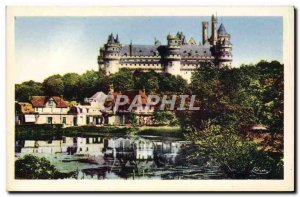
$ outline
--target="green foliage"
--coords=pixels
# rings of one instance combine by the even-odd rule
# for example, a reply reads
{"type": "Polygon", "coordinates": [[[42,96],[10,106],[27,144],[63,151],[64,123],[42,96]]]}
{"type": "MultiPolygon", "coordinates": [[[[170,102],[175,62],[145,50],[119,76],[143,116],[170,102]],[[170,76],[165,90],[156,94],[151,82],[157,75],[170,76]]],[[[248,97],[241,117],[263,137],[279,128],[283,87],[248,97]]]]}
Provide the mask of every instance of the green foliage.
{"type": "Polygon", "coordinates": [[[176,117],[174,113],[170,111],[164,111],[158,110],[154,110],[153,115],[153,123],[157,125],[169,125],[173,126],[178,124],[177,118],[176,117]]]}
{"type": "Polygon", "coordinates": [[[168,73],[166,73],[162,75],[159,75],[159,90],[157,90],[161,93],[165,93],[169,92],[170,93],[180,94],[184,94],[188,92],[188,85],[186,80],[185,80],[180,76],[175,76],[168,73]]]}
{"type": "Polygon", "coordinates": [[[264,153],[258,151],[256,146],[254,142],[245,140],[240,136],[238,131],[235,130],[231,127],[224,128],[218,125],[209,125],[196,137],[195,135],[185,136],[195,142],[200,148],[193,154],[193,157],[206,156],[213,158],[213,162],[219,164],[224,171],[234,178],[248,178],[256,173],[264,173],[267,178],[282,178],[282,169],[279,161],[275,161],[275,160],[264,153]]]}
{"type": "Polygon", "coordinates": [[[134,89],[134,85],[133,76],[132,72],[129,69],[125,68],[121,68],[120,71],[112,75],[111,74],[111,79],[113,86],[114,90],[117,91],[128,91],[134,89]]]}
{"type": "Polygon", "coordinates": [[[62,79],[62,76],[58,74],[57,74],[49,77],[44,80],[42,86],[43,84],[44,93],[45,95],[50,96],[58,96],[63,95],[64,89],[64,83],[62,79]]]}
{"type": "MultiPolygon", "coordinates": [[[[216,124],[225,126],[230,125],[235,126],[242,133],[247,132],[255,124],[264,124],[269,126],[270,130],[283,131],[283,65],[277,62],[261,62],[256,65],[243,66],[239,68],[227,69],[229,68],[222,68],[218,69],[208,65],[201,66],[198,71],[193,74],[190,89],[193,94],[197,95],[196,104],[201,107],[199,111],[178,113],[180,120],[187,121],[199,130],[203,129],[204,123],[210,120],[216,124]],[[187,116],[192,120],[185,120],[187,116]]],[[[181,121],[183,127],[188,125],[181,121]]]]}
{"type": "Polygon", "coordinates": [[[181,128],[178,126],[157,126],[155,127],[141,127],[138,132],[137,134],[142,135],[162,136],[163,137],[174,137],[183,138],[183,136],[181,128]]]}
{"type": "Polygon", "coordinates": [[[55,125],[43,124],[45,125],[39,124],[41,125],[17,125],[15,126],[15,130],[16,140],[43,140],[58,139],[62,139],[62,136],[76,137],[81,136],[81,137],[92,136],[116,135],[120,135],[122,136],[127,134],[130,132],[129,129],[125,128],[126,127],[120,128],[112,126],[96,127],[98,126],[87,126],[69,127],[63,128],[62,125],[55,125]]]}
{"type": "Polygon", "coordinates": [[[158,90],[159,86],[159,74],[152,70],[153,71],[147,72],[143,72],[139,70],[136,70],[133,75],[134,85],[134,89],[139,90],[144,90],[149,93],[154,93],[158,90]]]}
{"type": "Polygon", "coordinates": [[[192,81],[190,85],[192,94],[197,96],[195,102],[197,106],[200,106],[200,110],[192,112],[180,113],[178,114],[182,116],[187,116],[191,118],[190,124],[194,125],[198,130],[202,130],[204,126],[201,122],[205,122],[209,120],[214,120],[215,124],[226,125],[231,124],[235,124],[240,121],[239,118],[241,115],[237,113],[244,111],[240,109],[245,106],[232,102],[230,91],[227,89],[231,88],[225,82],[230,83],[230,76],[224,77],[220,74],[224,73],[229,74],[230,70],[226,69],[217,69],[208,65],[203,65],[205,66],[200,67],[198,71],[194,73],[192,77],[192,81]]]}
{"type": "Polygon", "coordinates": [[[56,138],[61,138],[62,132],[62,125],[60,124],[35,124],[33,125],[16,125],[15,128],[15,134],[16,140],[46,140],[56,138]]]}
{"type": "Polygon", "coordinates": [[[80,75],[76,73],[68,73],[64,75],[63,74],[62,80],[64,85],[64,89],[63,94],[65,99],[70,100],[76,100],[78,96],[78,92],[80,77],[80,75]]]}
{"type": "Polygon", "coordinates": [[[33,81],[25,82],[21,84],[16,84],[16,100],[21,101],[29,101],[30,96],[44,95],[47,96],[62,96],[67,100],[72,100],[83,103],[85,97],[89,97],[99,91],[108,92],[110,85],[113,85],[114,90],[118,92],[123,92],[133,90],[144,90],[150,94],[159,94],[170,93],[183,94],[188,92],[188,85],[186,80],[179,76],[174,76],[170,74],[163,74],[152,71],[148,72],[142,72],[138,70],[133,73],[130,69],[122,68],[120,71],[110,76],[106,76],[100,72],[92,70],[87,71],[81,75],[74,73],[68,73],[62,76],[58,74],[50,76],[44,80],[42,84],[33,81]]]}
{"type": "Polygon", "coordinates": [[[143,72],[137,69],[133,74],[130,69],[122,68],[119,72],[112,75],[111,80],[115,91],[119,91],[122,92],[134,89],[137,90],[144,90],[148,93],[159,93],[157,94],[171,93],[182,94],[188,92],[188,86],[187,81],[180,76],[174,76],[170,74],[165,74],[157,73],[153,71],[147,72],[143,72]]]}
{"type": "Polygon", "coordinates": [[[74,173],[62,173],[57,170],[47,159],[43,157],[41,158],[31,155],[25,155],[24,157],[19,159],[15,161],[15,178],[18,179],[62,179],[72,177],[76,174],[74,173]]]}
{"type": "Polygon", "coordinates": [[[136,127],[137,125],[137,117],[135,113],[129,113],[128,120],[128,121],[131,125],[132,127],[136,127]]]}
{"type": "Polygon", "coordinates": [[[268,62],[263,61],[259,63],[258,62],[257,66],[262,74],[260,79],[261,85],[263,89],[262,94],[262,104],[260,107],[260,117],[263,123],[269,126],[269,129],[273,134],[277,132],[283,132],[283,116],[284,104],[283,100],[284,96],[284,74],[283,65],[276,61],[268,62]]]}
{"type": "Polygon", "coordinates": [[[109,89],[109,81],[108,77],[104,76],[103,74],[93,70],[90,70],[81,75],[80,80],[78,86],[78,96],[77,100],[82,102],[84,99],[84,98],[92,96],[94,94],[99,91],[103,91],[103,92],[107,93],[109,89]]]}
{"type": "Polygon", "coordinates": [[[62,76],[60,75],[53,75],[45,79],[42,84],[37,82],[32,81],[24,82],[21,84],[16,84],[15,88],[16,96],[16,101],[30,101],[29,98],[31,96],[63,96],[67,100],[73,100],[79,102],[83,102],[84,98],[89,97],[99,91],[103,91],[103,92],[107,93],[109,89],[109,78],[101,73],[91,70],[86,72],[81,75],[74,73],[68,73],[62,76]]]}
{"type": "Polygon", "coordinates": [[[229,68],[216,68],[206,65],[200,67],[198,71],[193,74],[190,89],[192,94],[196,95],[196,105],[201,107],[199,111],[177,111],[176,115],[183,130],[186,138],[199,145],[199,149],[195,152],[194,159],[204,154],[214,158],[217,163],[230,174],[235,178],[247,178],[255,173],[266,172],[266,178],[282,178],[283,174],[283,169],[282,158],[278,157],[270,156],[265,152],[258,151],[254,143],[246,140],[246,135],[254,124],[262,124],[266,125],[271,133],[283,132],[283,65],[278,62],[267,62],[263,61],[255,65],[244,65],[239,68],[227,69],[229,68]]]}
{"type": "Polygon", "coordinates": [[[18,101],[28,102],[30,97],[32,96],[39,95],[43,95],[43,93],[42,84],[31,80],[29,81],[27,81],[20,84],[16,84],[15,87],[15,99],[18,101]]]}

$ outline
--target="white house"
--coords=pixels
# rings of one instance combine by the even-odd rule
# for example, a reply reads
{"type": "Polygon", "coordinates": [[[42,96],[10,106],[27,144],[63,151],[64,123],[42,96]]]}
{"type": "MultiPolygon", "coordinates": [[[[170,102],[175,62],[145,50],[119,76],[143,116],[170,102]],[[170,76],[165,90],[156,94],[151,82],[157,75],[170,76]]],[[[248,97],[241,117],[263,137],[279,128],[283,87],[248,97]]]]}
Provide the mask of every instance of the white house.
{"type": "Polygon", "coordinates": [[[31,101],[32,106],[35,114],[35,124],[62,124],[66,126],[73,126],[73,116],[69,114],[68,115],[69,107],[68,103],[61,98],[57,96],[32,96],[31,101]]]}

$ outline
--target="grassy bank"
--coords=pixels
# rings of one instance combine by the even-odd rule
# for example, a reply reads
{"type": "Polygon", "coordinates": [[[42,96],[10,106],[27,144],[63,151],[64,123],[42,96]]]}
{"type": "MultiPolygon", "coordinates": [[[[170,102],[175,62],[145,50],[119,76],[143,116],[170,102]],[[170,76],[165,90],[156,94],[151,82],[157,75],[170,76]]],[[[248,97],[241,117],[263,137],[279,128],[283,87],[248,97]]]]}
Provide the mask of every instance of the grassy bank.
{"type": "Polygon", "coordinates": [[[75,136],[80,137],[103,136],[123,136],[128,134],[145,135],[150,135],[168,137],[182,137],[182,135],[180,127],[158,126],[160,127],[144,127],[132,128],[109,126],[100,127],[92,126],[83,126],[71,127],[63,128],[62,125],[50,125],[44,124],[46,125],[16,125],[15,132],[16,140],[43,140],[56,139],[60,139],[64,136],[71,136],[69,137],[75,136]]]}
{"type": "Polygon", "coordinates": [[[151,135],[155,136],[170,137],[177,137],[182,138],[183,136],[181,128],[178,126],[156,126],[148,127],[150,126],[146,126],[144,127],[140,127],[137,134],[142,135],[151,135]]]}

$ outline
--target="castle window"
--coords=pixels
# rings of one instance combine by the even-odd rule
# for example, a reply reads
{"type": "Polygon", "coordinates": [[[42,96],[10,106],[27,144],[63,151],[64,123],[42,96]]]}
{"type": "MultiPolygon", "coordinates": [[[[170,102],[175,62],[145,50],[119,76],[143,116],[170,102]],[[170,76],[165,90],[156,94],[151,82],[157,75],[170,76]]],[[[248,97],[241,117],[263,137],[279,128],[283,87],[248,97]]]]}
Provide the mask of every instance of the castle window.
{"type": "Polygon", "coordinates": [[[206,53],[206,51],[203,52],[206,53]]]}

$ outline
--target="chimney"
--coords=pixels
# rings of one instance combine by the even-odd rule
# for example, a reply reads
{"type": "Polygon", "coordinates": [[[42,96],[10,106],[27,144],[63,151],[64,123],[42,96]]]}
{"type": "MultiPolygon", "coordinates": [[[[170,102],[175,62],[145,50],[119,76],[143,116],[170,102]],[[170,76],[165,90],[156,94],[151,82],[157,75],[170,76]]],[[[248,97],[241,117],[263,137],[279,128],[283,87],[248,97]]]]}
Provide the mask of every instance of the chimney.
{"type": "Polygon", "coordinates": [[[129,56],[132,56],[132,42],[131,40],[129,47],[129,56]]]}
{"type": "Polygon", "coordinates": [[[204,21],[206,22],[202,22],[202,42],[203,46],[207,41],[208,43],[208,22],[204,21]]]}
{"type": "Polygon", "coordinates": [[[215,46],[218,38],[217,31],[217,17],[213,15],[212,16],[212,38],[211,42],[213,43],[210,43],[214,46],[215,46]]]}

